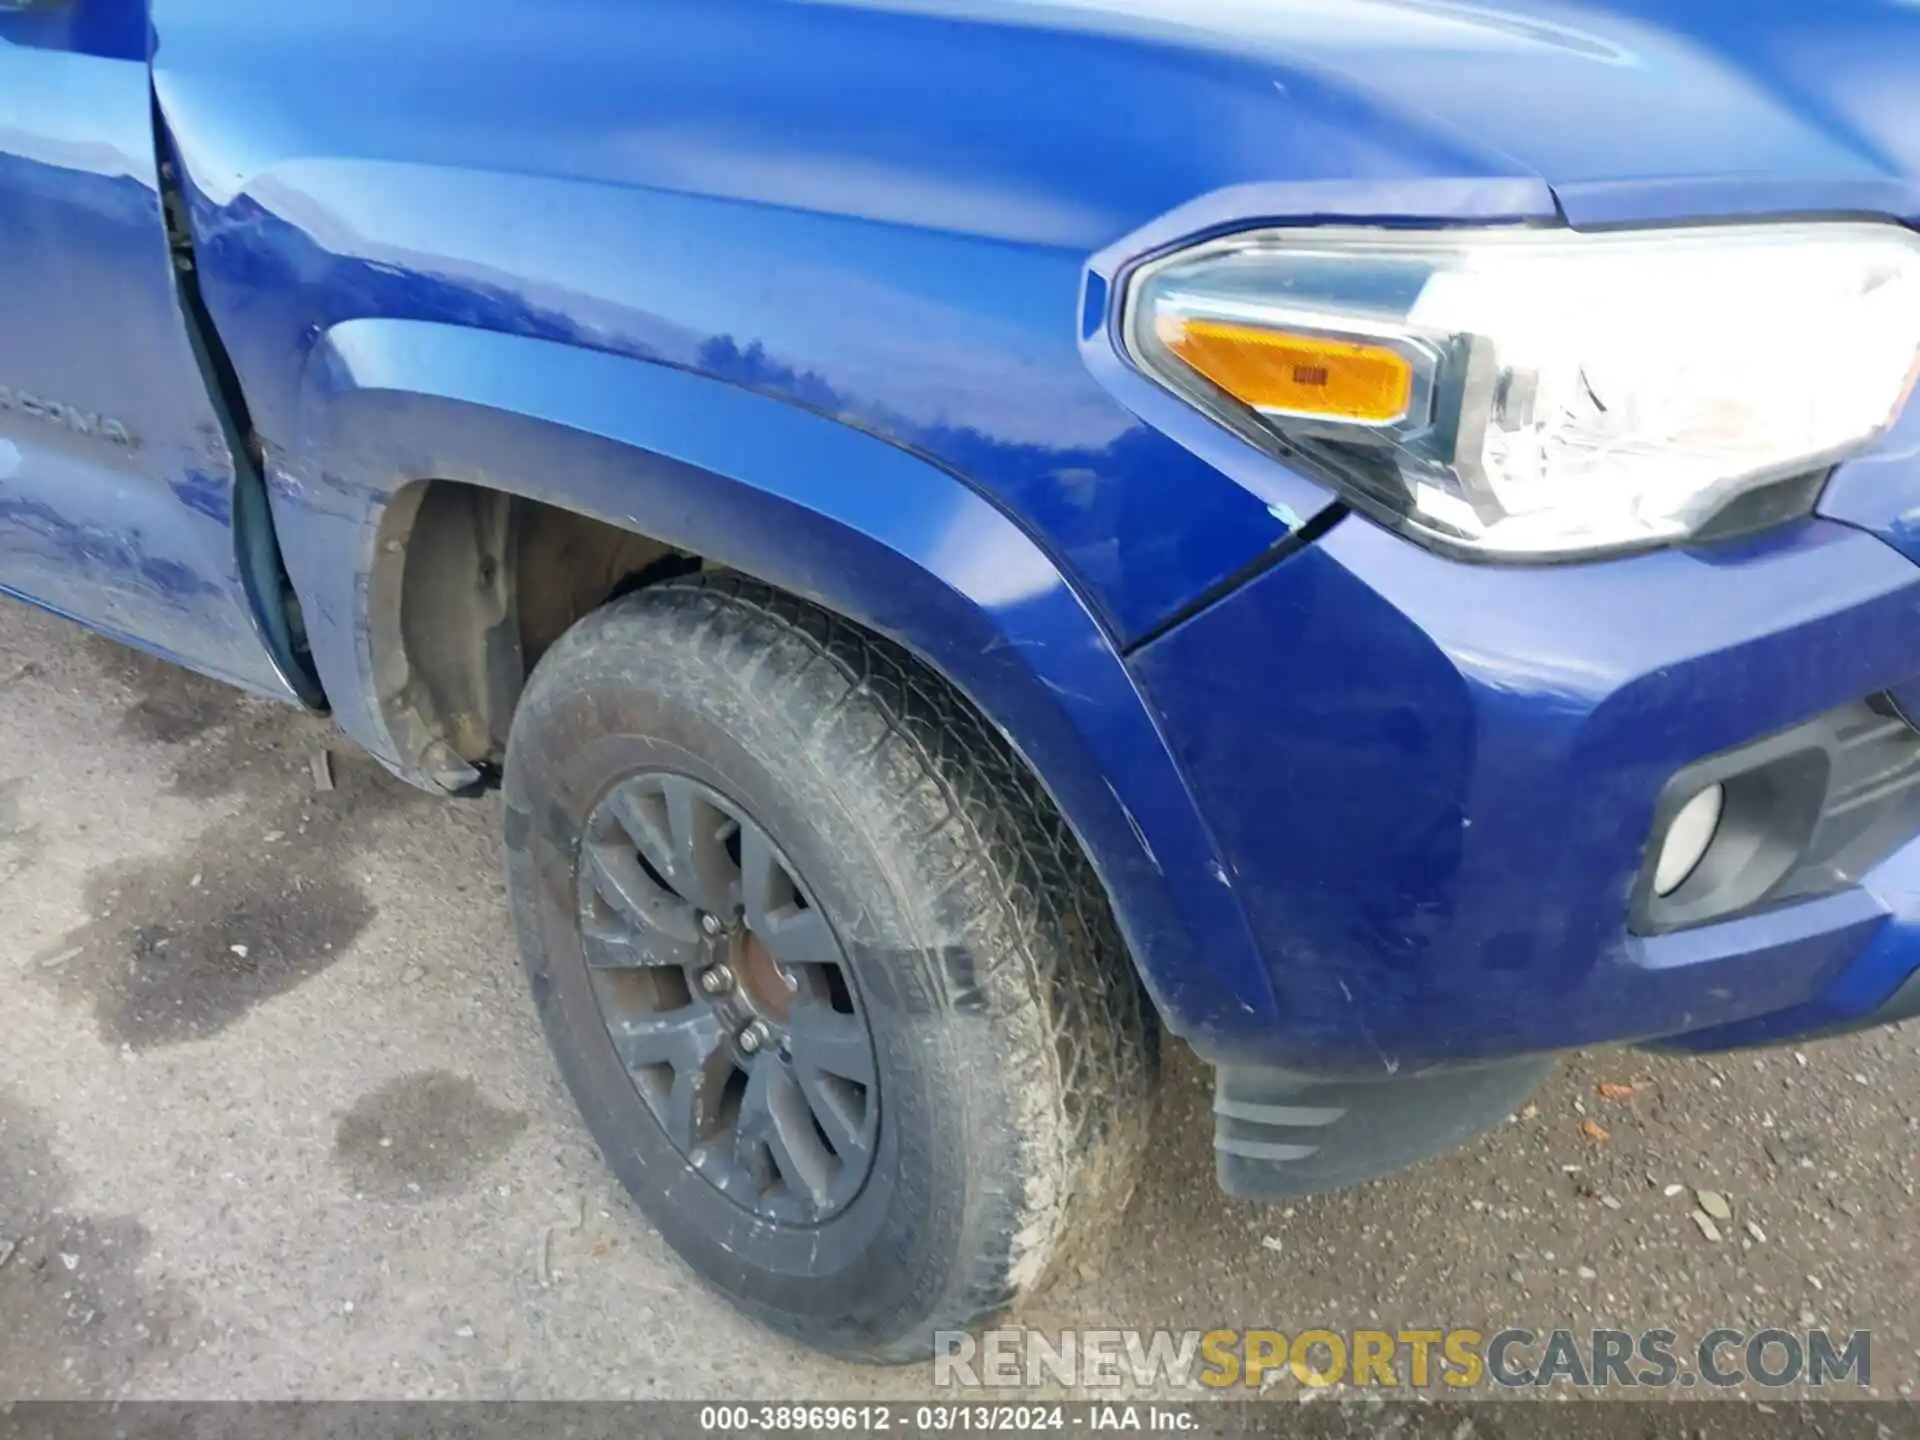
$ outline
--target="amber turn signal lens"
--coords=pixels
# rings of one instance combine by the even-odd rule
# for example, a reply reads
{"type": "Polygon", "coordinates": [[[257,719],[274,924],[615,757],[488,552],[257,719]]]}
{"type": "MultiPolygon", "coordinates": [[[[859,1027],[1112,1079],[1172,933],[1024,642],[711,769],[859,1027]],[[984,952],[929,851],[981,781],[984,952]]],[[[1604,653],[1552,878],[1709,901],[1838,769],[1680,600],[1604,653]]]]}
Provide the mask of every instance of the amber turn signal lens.
{"type": "Polygon", "coordinates": [[[1186,364],[1249,407],[1297,416],[1375,425],[1392,423],[1406,416],[1412,390],[1413,370],[1406,358],[1388,347],[1199,318],[1163,315],[1156,326],[1161,344],[1186,364]]]}

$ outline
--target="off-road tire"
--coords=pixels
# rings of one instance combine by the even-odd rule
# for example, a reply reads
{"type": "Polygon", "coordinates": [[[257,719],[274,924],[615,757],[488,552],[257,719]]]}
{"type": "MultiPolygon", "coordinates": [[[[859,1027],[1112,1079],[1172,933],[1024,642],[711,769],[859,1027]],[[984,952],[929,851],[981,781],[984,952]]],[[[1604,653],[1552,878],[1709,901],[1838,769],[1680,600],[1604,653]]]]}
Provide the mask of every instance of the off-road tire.
{"type": "Polygon", "coordinates": [[[1156,1025],[1090,864],[1034,776],[952,687],[897,647],[812,605],[737,578],[702,574],[642,589],[581,620],[541,658],[514,718],[504,777],[509,884],[523,960],[559,1068],[610,1165],[672,1248],[742,1310],[803,1343],[848,1359],[902,1363],[930,1355],[936,1332],[972,1329],[1007,1313],[1125,1209],[1148,1133],[1158,1065],[1156,1025]],[[874,1039],[881,1123],[869,1180],[845,1209],[813,1226],[774,1224],[729,1200],[691,1167],[641,1100],[604,1024],[584,957],[576,877],[584,827],[599,798],[627,774],[664,767],[737,801],[792,860],[841,940],[874,1039]]]}

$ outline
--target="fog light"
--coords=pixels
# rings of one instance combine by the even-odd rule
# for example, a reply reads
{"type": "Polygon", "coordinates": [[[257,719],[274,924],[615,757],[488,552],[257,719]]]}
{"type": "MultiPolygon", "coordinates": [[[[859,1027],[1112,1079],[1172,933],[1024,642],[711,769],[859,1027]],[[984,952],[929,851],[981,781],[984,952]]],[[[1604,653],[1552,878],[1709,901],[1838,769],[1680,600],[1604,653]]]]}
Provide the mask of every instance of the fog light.
{"type": "Polygon", "coordinates": [[[1700,791],[1676,815],[1665,836],[1655,871],[1654,888],[1657,895],[1664,897],[1671,894],[1692,875],[1712,843],[1723,812],[1725,793],[1722,785],[1714,784],[1700,791]]]}

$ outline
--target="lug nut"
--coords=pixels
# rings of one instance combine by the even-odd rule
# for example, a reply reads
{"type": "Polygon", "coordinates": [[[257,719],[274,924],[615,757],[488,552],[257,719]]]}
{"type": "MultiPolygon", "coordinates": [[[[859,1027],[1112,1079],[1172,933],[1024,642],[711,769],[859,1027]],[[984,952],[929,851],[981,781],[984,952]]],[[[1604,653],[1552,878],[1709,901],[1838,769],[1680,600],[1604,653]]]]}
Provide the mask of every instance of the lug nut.
{"type": "Polygon", "coordinates": [[[739,1032],[737,1042],[742,1052],[749,1056],[759,1052],[768,1038],[767,1027],[761,1022],[756,1020],[750,1023],[739,1032]]]}
{"type": "Polygon", "coordinates": [[[704,934],[710,937],[718,937],[726,927],[718,916],[711,913],[702,913],[699,917],[698,926],[704,934]]]}
{"type": "Polygon", "coordinates": [[[734,978],[728,966],[724,964],[716,964],[702,971],[698,978],[699,986],[702,992],[710,996],[717,996],[727,993],[733,986],[734,978]]]}

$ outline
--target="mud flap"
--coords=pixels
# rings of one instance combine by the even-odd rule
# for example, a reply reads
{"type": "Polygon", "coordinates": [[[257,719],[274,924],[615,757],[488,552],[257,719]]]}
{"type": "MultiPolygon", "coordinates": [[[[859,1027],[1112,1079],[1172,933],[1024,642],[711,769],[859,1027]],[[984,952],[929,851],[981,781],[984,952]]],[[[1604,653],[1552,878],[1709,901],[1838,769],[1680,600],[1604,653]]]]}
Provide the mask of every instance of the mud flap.
{"type": "Polygon", "coordinates": [[[1238,1199],[1265,1200],[1339,1189],[1392,1172],[1455,1148],[1501,1121],[1554,1070],[1555,1057],[1539,1056],[1412,1076],[1362,1080],[1322,1080],[1275,1068],[1237,1065],[1218,1067],[1214,1107],[1217,1177],[1223,1192],[1238,1199]]]}

